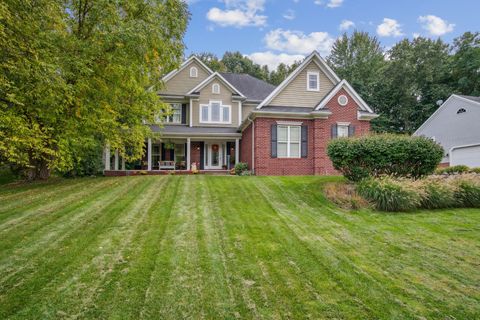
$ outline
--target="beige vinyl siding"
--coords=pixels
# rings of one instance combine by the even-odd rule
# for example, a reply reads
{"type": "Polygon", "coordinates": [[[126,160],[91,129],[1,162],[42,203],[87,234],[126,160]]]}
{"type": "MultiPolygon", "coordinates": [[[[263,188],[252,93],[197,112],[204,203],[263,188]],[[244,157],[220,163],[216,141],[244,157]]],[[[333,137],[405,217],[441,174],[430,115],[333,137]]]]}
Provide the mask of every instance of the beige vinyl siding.
{"type": "Polygon", "coordinates": [[[243,104],[242,107],[242,121],[244,121],[248,116],[258,105],[259,104],[253,104],[255,105],[249,104],[243,104]]]}
{"type": "Polygon", "coordinates": [[[335,85],[318,66],[314,61],[311,61],[302,72],[285,87],[269,104],[275,106],[311,107],[315,107],[330,91],[335,85]],[[320,91],[307,91],[307,72],[319,72],[319,81],[320,91]]]}
{"type": "Polygon", "coordinates": [[[230,127],[238,127],[238,101],[232,101],[232,93],[229,88],[222,83],[222,82],[215,78],[211,81],[200,91],[200,95],[198,100],[194,100],[192,104],[193,115],[192,120],[193,120],[192,125],[195,126],[199,126],[230,127]],[[227,105],[231,106],[230,113],[231,111],[231,124],[212,124],[200,123],[200,104],[208,104],[212,100],[217,101],[221,101],[223,105],[227,105]],[[212,85],[217,82],[220,86],[220,94],[212,94],[212,85]]]}
{"type": "Polygon", "coordinates": [[[165,82],[165,88],[159,91],[162,94],[168,94],[183,95],[187,93],[196,86],[207,78],[209,75],[205,69],[196,61],[192,59],[192,62],[183,69],[172,78],[165,82]],[[194,66],[198,69],[198,77],[194,78],[190,78],[190,68],[194,66]]]}

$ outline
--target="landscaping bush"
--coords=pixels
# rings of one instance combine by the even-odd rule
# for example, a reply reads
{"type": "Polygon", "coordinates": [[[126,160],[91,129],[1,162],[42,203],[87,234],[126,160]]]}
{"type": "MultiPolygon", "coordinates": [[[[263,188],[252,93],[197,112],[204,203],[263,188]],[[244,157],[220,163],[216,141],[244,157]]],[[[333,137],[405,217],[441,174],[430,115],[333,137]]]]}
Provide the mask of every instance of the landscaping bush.
{"type": "Polygon", "coordinates": [[[332,140],[328,145],[327,152],[333,164],[334,168],[340,171],[347,178],[351,180],[356,181],[373,176],[389,175],[397,177],[407,177],[418,178],[433,173],[443,157],[443,150],[441,146],[430,139],[423,137],[415,137],[387,134],[375,135],[354,138],[341,138],[332,140]]]}
{"type": "Polygon", "coordinates": [[[475,173],[480,174],[480,167],[475,167],[477,168],[472,168],[469,170],[473,173],[475,173]]]}
{"type": "Polygon", "coordinates": [[[248,164],[246,163],[240,162],[236,164],[234,170],[235,168],[235,174],[238,175],[245,175],[247,174],[243,174],[248,171],[248,164]]]}
{"type": "Polygon", "coordinates": [[[420,194],[417,190],[414,190],[408,182],[404,181],[395,180],[389,177],[383,177],[381,178],[377,178],[365,179],[357,185],[357,190],[359,194],[369,201],[372,202],[376,209],[384,211],[390,211],[394,212],[401,211],[410,211],[419,207],[422,198],[420,194]]]}
{"type": "Polygon", "coordinates": [[[331,201],[340,207],[344,209],[349,209],[356,210],[368,207],[369,203],[362,197],[358,193],[355,188],[354,184],[336,183],[329,183],[325,185],[323,190],[326,197],[331,201]]]}
{"type": "Polygon", "coordinates": [[[473,208],[480,208],[480,181],[472,179],[461,179],[458,183],[458,187],[455,191],[455,197],[460,205],[464,207],[473,208]]]}

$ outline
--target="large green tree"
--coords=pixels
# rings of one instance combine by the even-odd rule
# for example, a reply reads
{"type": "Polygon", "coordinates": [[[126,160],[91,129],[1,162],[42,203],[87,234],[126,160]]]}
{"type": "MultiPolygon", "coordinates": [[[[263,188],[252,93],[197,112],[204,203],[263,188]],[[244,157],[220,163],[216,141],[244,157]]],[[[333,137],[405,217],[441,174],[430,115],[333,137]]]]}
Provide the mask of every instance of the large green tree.
{"type": "Polygon", "coordinates": [[[350,36],[346,33],[336,40],[332,48],[331,54],[328,56],[327,60],[340,78],[345,79],[355,88],[366,102],[374,108],[382,103],[378,94],[378,87],[382,85],[381,74],[386,65],[383,49],[379,41],[375,36],[371,36],[365,32],[354,31],[350,36]]]}
{"type": "Polygon", "coordinates": [[[165,107],[156,94],[157,89],[161,86],[160,75],[179,65],[184,48],[183,39],[189,16],[185,2],[177,0],[136,1],[132,0],[27,0],[23,1],[7,0],[0,3],[0,74],[0,161],[23,168],[29,179],[47,178],[52,170],[69,170],[82,153],[77,151],[88,146],[96,147],[100,144],[108,143],[129,161],[138,158],[143,154],[144,139],[150,132],[141,121],[153,121],[155,115],[165,107]]]}
{"type": "Polygon", "coordinates": [[[448,45],[439,39],[435,40],[419,37],[413,40],[404,39],[392,47],[388,54],[388,64],[381,76],[382,85],[378,87],[380,102],[376,109],[381,115],[375,124],[376,131],[387,131],[405,133],[413,133],[438,107],[438,102],[447,98],[451,93],[449,82],[450,58],[448,45]]]}
{"type": "Polygon", "coordinates": [[[453,84],[452,85],[455,91],[462,94],[480,96],[480,32],[467,32],[455,39],[452,48],[454,52],[451,68],[453,84]]]}

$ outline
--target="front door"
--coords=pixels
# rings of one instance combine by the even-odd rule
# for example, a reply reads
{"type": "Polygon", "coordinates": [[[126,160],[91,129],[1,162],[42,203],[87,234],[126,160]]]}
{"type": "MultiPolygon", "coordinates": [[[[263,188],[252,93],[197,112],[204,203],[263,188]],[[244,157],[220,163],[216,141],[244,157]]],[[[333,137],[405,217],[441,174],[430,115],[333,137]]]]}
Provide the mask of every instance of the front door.
{"type": "Polygon", "coordinates": [[[222,156],[223,152],[222,151],[222,145],[217,143],[213,143],[209,144],[205,144],[205,169],[222,169],[222,165],[223,161],[222,156]]]}

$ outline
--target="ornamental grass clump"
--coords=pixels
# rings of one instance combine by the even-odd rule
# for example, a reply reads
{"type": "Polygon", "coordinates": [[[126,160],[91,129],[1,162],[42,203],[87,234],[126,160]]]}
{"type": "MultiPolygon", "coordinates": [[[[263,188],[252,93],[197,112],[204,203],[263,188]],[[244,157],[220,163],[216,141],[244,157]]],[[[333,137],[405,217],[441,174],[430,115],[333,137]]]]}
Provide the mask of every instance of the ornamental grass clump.
{"type": "Polygon", "coordinates": [[[463,207],[470,208],[480,208],[480,179],[476,179],[471,177],[465,178],[458,180],[456,190],[454,195],[459,205],[463,207]]]}
{"type": "Polygon", "coordinates": [[[357,186],[358,193],[374,205],[376,209],[383,211],[397,212],[402,211],[411,211],[417,209],[420,205],[422,198],[421,193],[413,188],[411,183],[406,180],[396,180],[390,177],[384,176],[386,177],[366,179],[360,182],[357,186]]]}
{"type": "Polygon", "coordinates": [[[413,184],[418,185],[419,194],[421,195],[420,207],[424,209],[431,209],[452,208],[457,206],[458,202],[455,196],[455,187],[445,181],[435,181],[431,179],[426,179],[413,184]]]}

